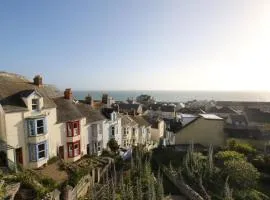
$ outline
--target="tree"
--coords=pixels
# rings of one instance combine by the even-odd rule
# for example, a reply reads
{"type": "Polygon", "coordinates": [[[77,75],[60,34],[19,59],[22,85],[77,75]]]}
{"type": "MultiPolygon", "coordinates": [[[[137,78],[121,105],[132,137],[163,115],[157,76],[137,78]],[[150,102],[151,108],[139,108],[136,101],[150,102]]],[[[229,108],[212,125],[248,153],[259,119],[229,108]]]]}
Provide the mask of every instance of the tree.
{"type": "Polygon", "coordinates": [[[250,163],[244,160],[238,160],[232,159],[234,160],[229,160],[224,163],[224,167],[223,171],[228,178],[228,176],[230,177],[229,182],[233,187],[233,188],[242,189],[248,189],[256,187],[257,183],[258,180],[260,175],[257,169],[250,163]]]}
{"type": "Polygon", "coordinates": [[[119,146],[117,142],[113,137],[112,139],[110,139],[107,145],[108,145],[108,147],[112,150],[110,151],[117,152],[119,148],[119,146]]]}

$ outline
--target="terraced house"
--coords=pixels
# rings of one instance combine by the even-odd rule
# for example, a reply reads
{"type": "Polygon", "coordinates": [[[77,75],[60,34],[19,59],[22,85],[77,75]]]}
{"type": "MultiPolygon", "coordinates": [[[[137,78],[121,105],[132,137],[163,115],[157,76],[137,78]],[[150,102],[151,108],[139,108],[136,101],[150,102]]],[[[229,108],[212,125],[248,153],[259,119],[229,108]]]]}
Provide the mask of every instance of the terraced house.
{"type": "Polygon", "coordinates": [[[121,120],[119,114],[109,109],[104,110],[103,114],[98,110],[93,110],[89,105],[80,103],[72,97],[72,93],[71,89],[66,89],[63,95],[55,87],[43,84],[42,76],[36,76],[33,82],[19,75],[2,72],[0,74],[0,141],[0,151],[4,151],[6,155],[5,163],[0,163],[11,166],[15,163],[19,164],[26,168],[38,168],[46,164],[49,158],[57,156],[69,162],[73,162],[79,159],[86,154],[101,154],[103,148],[107,148],[107,143],[110,138],[115,138],[121,146],[121,120]]]}

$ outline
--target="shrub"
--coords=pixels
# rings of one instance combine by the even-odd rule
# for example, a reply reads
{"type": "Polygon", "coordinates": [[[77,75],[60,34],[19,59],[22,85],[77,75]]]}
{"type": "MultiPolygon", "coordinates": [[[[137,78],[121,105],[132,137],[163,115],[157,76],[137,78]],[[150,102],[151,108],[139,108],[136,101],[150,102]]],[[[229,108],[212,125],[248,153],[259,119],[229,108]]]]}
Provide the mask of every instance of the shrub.
{"type": "Polygon", "coordinates": [[[244,154],[236,152],[237,151],[222,151],[218,152],[215,156],[215,158],[219,160],[224,162],[230,160],[246,160],[246,158],[244,154]]]}
{"type": "Polygon", "coordinates": [[[225,173],[226,177],[229,177],[229,183],[234,187],[232,188],[245,189],[252,188],[257,186],[257,184],[260,174],[256,168],[250,163],[244,160],[229,160],[224,163],[224,167],[223,172],[225,173]]]}
{"type": "Polygon", "coordinates": [[[228,141],[228,150],[235,151],[236,151],[243,154],[247,155],[256,153],[256,149],[252,146],[250,144],[244,143],[239,143],[237,142],[233,139],[228,141]]]}
{"type": "Polygon", "coordinates": [[[119,147],[119,146],[116,140],[112,138],[113,139],[110,139],[108,143],[108,147],[109,147],[111,151],[116,152],[118,151],[119,147]]]}

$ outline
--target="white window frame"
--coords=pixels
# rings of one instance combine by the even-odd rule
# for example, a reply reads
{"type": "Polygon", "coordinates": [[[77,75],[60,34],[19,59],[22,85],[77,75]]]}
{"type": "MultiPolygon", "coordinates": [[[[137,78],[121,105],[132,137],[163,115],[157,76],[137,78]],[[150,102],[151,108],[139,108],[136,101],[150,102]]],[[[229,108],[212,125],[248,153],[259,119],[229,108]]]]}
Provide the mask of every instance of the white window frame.
{"type": "Polygon", "coordinates": [[[33,111],[39,110],[39,99],[35,98],[33,98],[31,102],[31,107],[33,111]],[[36,107],[34,110],[33,107],[36,107]],[[37,102],[34,102],[35,101],[37,102]]]}
{"type": "Polygon", "coordinates": [[[37,147],[37,160],[42,160],[46,158],[46,143],[40,143],[42,144],[38,144],[37,147]],[[39,150],[39,147],[42,145],[44,145],[44,149],[43,150],[39,150]],[[44,157],[39,157],[39,153],[43,153],[44,151],[44,157]]]}

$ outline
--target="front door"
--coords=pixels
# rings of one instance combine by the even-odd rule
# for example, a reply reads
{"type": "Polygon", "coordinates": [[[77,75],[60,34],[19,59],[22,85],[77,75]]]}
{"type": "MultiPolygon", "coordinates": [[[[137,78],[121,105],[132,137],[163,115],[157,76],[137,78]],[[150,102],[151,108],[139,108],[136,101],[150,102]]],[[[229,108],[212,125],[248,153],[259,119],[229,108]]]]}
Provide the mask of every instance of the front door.
{"type": "Polygon", "coordinates": [[[19,164],[23,164],[23,155],[22,146],[21,148],[17,148],[16,151],[16,163],[19,164]]]}
{"type": "Polygon", "coordinates": [[[90,155],[90,146],[91,145],[87,144],[87,154],[90,155]]]}
{"type": "Polygon", "coordinates": [[[59,146],[59,157],[60,159],[64,159],[64,146],[59,146]]]}

